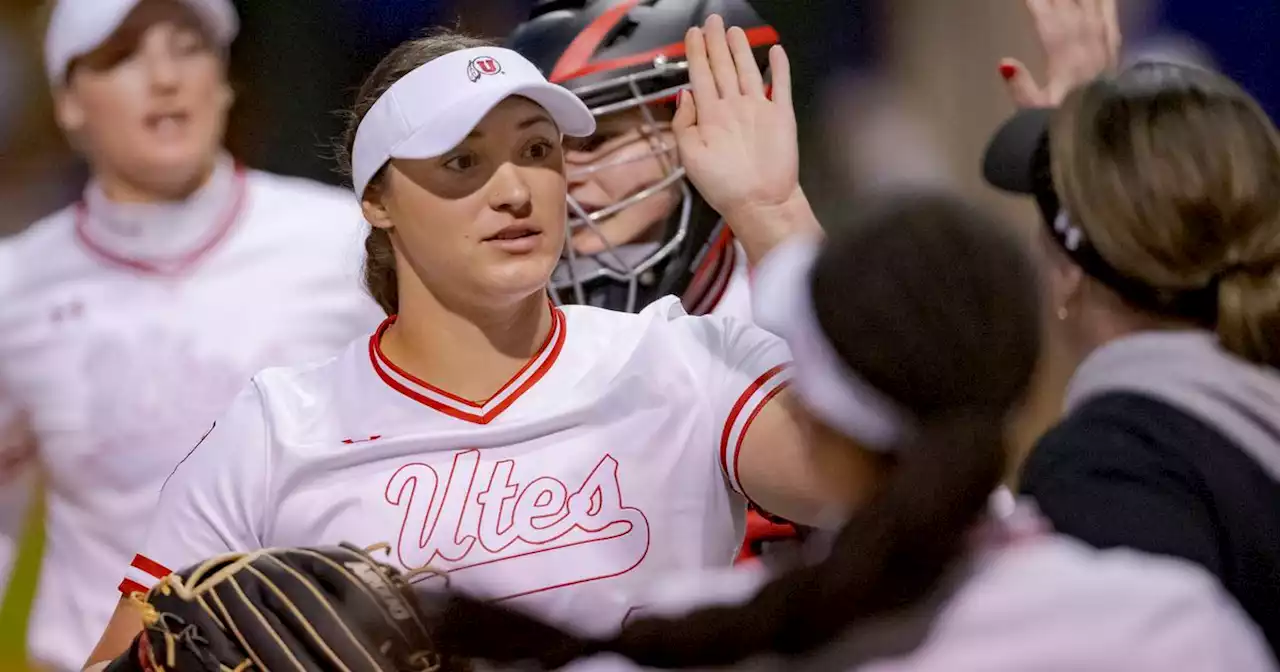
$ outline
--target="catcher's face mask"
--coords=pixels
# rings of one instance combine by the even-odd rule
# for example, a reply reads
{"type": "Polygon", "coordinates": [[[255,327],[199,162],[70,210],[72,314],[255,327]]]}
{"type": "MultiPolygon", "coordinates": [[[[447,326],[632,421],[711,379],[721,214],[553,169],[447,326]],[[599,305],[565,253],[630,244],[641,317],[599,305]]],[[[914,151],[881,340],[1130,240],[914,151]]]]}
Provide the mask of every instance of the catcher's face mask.
{"type": "Polygon", "coordinates": [[[650,271],[673,255],[687,238],[694,195],[679,162],[668,109],[654,104],[670,102],[687,82],[687,63],[657,58],[650,69],[569,90],[586,100],[603,99],[616,101],[591,107],[590,112],[598,119],[597,132],[590,137],[566,143],[566,166],[568,179],[569,239],[564,258],[552,278],[552,296],[569,298],[578,303],[588,303],[584,286],[601,277],[627,284],[629,299],[621,309],[632,312],[641,307],[635,304],[638,286],[650,271]],[[660,81],[667,85],[654,91],[651,83],[660,81]]]}

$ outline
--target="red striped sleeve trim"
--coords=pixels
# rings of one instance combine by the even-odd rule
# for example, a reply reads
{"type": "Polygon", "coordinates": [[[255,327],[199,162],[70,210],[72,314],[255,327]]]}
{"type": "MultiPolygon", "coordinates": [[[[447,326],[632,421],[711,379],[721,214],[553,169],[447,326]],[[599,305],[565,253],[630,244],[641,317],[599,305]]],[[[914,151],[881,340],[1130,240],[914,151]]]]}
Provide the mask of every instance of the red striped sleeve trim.
{"type": "Polygon", "coordinates": [[[169,568],[139,554],[134,557],[127,570],[126,575],[118,586],[119,591],[126,596],[130,595],[135,592],[146,592],[157,583],[173,572],[169,568]]]}
{"type": "Polygon", "coordinates": [[[147,593],[149,589],[128,578],[124,578],[121,582],[118,587],[119,592],[126,597],[136,593],[147,593]]]}
{"type": "Polygon", "coordinates": [[[761,411],[786,385],[789,380],[788,366],[784,364],[776,366],[765,372],[749,385],[736,401],[726,419],[723,429],[719,454],[722,471],[730,487],[743,496],[747,496],[742,487],[738,474],[739,453],[751,424],[761,411]]]}
{"type": "Polygon", "coordinates": [[[148,574],[156,579],[162,579],[172,573],[171,570],[156,562],[137,553],[130,565],[148,574]]]}

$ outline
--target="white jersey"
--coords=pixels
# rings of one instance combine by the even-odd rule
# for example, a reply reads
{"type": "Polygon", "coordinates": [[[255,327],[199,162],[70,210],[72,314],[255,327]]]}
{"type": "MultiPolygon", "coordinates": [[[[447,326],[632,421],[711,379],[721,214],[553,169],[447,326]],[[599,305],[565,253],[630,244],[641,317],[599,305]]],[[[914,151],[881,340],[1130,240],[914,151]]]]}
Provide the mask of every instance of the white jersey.
{"type": "MultiPolygon", "coordinates": [[[[739,670],[903,672],[1273,672],[1277,669],[1259,629],[1211,576],[1191,563],[1122,549],[1099,551],[1071,538],[1016,524],[995,523],[986,530],[985,541],[973,554],[966,568],[933,600],[892,616],[855,625],[833,643],[794,661],[764,655],[732,667],[739,670]]],[[[743,604],[770,578],[765,566],[755,563],[734,569],[696,573],[656,582],[636,615],[679,616],[698,606],[743,604]]],[[[575,671],[620,666],[620,660],[599,658],[574,664],[575,671]]]]}
{"type": "Polygon", "coordinates": [[[255,371],[272,364],[298,363],[331,357],[355,336],[369,331],[383,315],[358,283],[366,226],[350,193],[312,182],[235,168],[228,159],[189,203],[171,205],[175,218],[148,221],[166,230],[131,231],[125,218],[103,231],[93,208],[95,190],[86,191],[86,201],[52,215],[0,245],[0,380],[12,404],[27,410],[39,441],[37,457],[46,479],[46,548],[29,640],[31,655],[52,669],[78,669],[100,636],[116,604],[119,571],[133,556],[164,480],[255,371]],[[183,217],[202,207],[216,217],[183,217]],[[218,203],[204,202],[216,191],[218,203]]]}
{"type": "MultiPolygon", "coordinates": [[[[505,386],[486,402],[469,402],[408,375],[380,354],[379,333],[356,342],[336,359],[311,368],[264,370],[177,470],[163,490],[157,516],[121,587],[124,593],[148,588],[164,575],[215,554],[266,547],[334,544],[389,545],[389,561],[408,571],[429,567],[448,570],[453,585],[483,597],[510,600],[568,627],[591,633],[617,629],[635,603],[634,595],[660,576],[677,570],[729,566],[741,542],[745,502],[736,479],[736,454],[754,416],[785,385],[789,355],[781,340],[751,325],[721,318],[687,316],[676,298],[668,297],[633,315],[577,305],[553,309],[553,328],[542,350],[505,386]]],[[[440,579],[421,574],[424,589],[440,579]]]]}

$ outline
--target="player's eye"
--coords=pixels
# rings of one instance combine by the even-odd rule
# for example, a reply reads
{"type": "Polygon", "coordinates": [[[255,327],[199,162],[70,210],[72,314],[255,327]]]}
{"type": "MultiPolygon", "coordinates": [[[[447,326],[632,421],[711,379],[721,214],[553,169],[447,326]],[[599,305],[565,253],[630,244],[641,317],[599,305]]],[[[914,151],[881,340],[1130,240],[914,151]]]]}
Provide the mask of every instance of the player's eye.
{"type": "Polygon", "coordinates": [[[458,172],[464,172],[473,168],[477,165],[478,161],[477,157],[473,154],[468,153],[453,156],[447,159],[443,164],[445,168],[458,172]]]}
{"type": "Polygon", "coordinates": [[[528,158],[539,160],[548,158],[554,153],[555,149],[554,145],[549,141],[544,139],[540,139],[530,143],[525,149],[525,153],[528,158]]]}

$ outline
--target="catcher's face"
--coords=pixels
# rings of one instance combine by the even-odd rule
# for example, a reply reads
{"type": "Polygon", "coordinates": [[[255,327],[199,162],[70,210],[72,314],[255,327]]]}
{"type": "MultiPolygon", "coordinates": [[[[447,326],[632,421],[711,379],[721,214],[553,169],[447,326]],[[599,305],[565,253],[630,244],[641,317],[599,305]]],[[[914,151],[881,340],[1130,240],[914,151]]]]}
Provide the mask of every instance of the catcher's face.
{"type": "Polygon", "coordinates": [[[571,214],[572,232],[569,243],[579,255],[597,255],[609,247],[658,240],[663,233],[661,225],[678,205],[681,197],[678,181],[645,194],[679,167],[674,136],[670,128],[670,110],[664,106],[652,106],[646,110],[635,108],[599,118],[596,133],[588,138],[575,138],[567,140],[565,156],[570,197],[589,215],[619,205],[618,211],[587,225],[571,214]]]}

